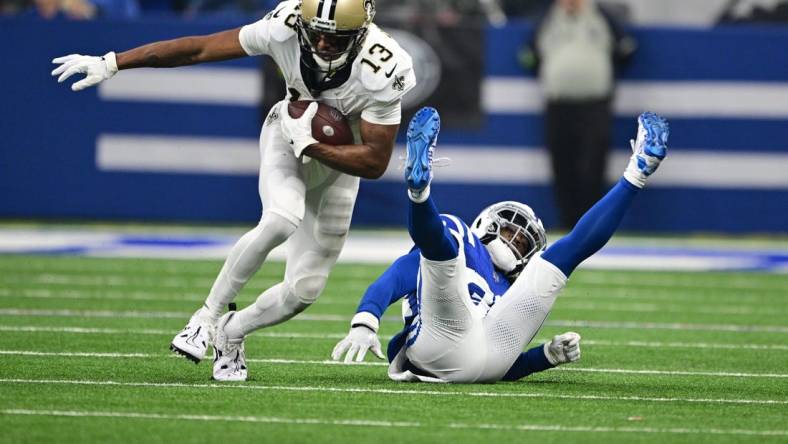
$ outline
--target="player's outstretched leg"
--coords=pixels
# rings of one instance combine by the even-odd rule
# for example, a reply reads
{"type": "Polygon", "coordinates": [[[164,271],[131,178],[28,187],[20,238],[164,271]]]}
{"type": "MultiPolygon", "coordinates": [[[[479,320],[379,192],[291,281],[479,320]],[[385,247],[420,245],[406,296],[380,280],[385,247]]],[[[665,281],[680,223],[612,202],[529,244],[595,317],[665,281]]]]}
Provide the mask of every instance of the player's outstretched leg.
{"type": "Polygon", "coordinates": [[[436,109],[429,107],[424,107],[418,111],[410,121],[407,132],[407,155],[405,171],[405,178],[411,199],[416,202],[423,202],[429,195],[429,189],[432,178],[432,166],[434,151],[440,129],[440,117],[436,109]]]}
{"type": "Polygon", "coordinates": [[[219,381],[245,381],[247,378],[247,367],[246,367],[243,337],[237,339],[229,337],[224,328],[236,314],[234,303],[230,305],[230,310],[220,318],[217,324],[215,337],[213,343],[214,354],[213,369],[213,379],[219,381]]]}
{"type": "Polygon", "coordinates": [[[420,248],[422,256],[430,260],[443,261],[456,257],[458,252],[457,246],[445,227],[438,211],[430,196],[430,186],[433,175],[432,171],[434,151],[440,129],[440,118],[438,112],[434,108],[426,107],[418,111],[409,124],[407,135],[407,155],[405,171],[405,180],[407,184],[410,203],[409,207],[408,230],[413,241],[420,248]]]}
{"type": "Polygon", "coordinates": [[[653,174],[667,155],[667,142],[669,134],[669,126],[665,119],[651,112],[645,112],[638,117],[638,132],[635,140],[631,141],[633,153],[622,178],[605,196],[583,215],[571,232],[547,249],[542,257],[558,267],[567,277],[582,262],[604,246],[613,235],[640,189],[644,187],[648,178],[653,174]]]}
{"type": "Polygon", "coordinates": [[[271,250],[289,238],[296,229],[296,224],[272,212],[266,212],[257,226],[242,236],[232,248],[203,306],[190,319],[184,329],[171,340],[170,349],[174,352],[185,357],[195,363],[199,363],[203,359],[212,340],[216,323],[227,304],[233,301],[240,290],[260,267],[271,250]]]}

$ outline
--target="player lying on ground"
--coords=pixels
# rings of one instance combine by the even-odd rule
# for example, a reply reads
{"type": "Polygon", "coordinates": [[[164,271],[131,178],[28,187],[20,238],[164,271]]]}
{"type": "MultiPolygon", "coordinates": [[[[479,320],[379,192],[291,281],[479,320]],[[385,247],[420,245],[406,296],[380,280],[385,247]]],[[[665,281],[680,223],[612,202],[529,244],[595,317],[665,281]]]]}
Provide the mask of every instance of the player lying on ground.
{"type": "Polygon", "coordinates": [[[440,126],[439,116],[433,108],[424,108],[414,117],[408,129],[405,177],[408,188],[409,206],[408,229],[415,246],[410,253],[401,257],[367,290],[351,323],[350,333],[333,349],[332,358],[361,361],[368,350],[383,359],[377,334],[380,318],[388,306],[403,298],[404,330],[392,338],[388,346],[389,378],[399,381],[452,382],[461,383],[511,381],[580,358],[579,335],[571,332],[556,336],[552,341],[523,353],[523,349],[539,331],[556,298],[574,269],[603,246],[613,234],[637,193],[665,157],[668,129],[666,121],[652,112],[640,115],[637,137],[632,143],[633,154],[622,178],[607,194],[584,215],[570,233],[547,249],[544,228],[529,206],[514,202],[502,202],[485,208],[470,228],[453,215],[440,215],[430,195],[433,153],[440,126]]]}
{"type": "Polygon", "coordinates": [[[253,331],[289,320],[318,299],[345,241],[361,177],[378,178],[384,173],[390,158],[401,117],[401,97],[416,84],[410,57],[392,38],[372,23],[375,11],[375,0],[286,0],[257,23],[207,36],[188,37],[153,43],[117,54],[110,52],[102,57],[71,55],[52,60],[61,65],[52,72],[60,82],[79,72],[87,76],[71,86],[74,92],[112,78],[119,70],[142,67],[170,67],[266,54],[271,56],[287,82],[287,100],[318,100],[332,106],[348,117],[355,134],[356,145],[334,146],[316,142],[311,133],[311,121],[318,107],[313,103],[298,120],[290,117],[286,107],[274,106],[265,121],[260,136],[261,161],[259,187],[263,213],[259,223],[233,246],[204,304],[171,343],[172,350],[198,363],[213,341],[215,348],[213,377],[218,380],[245,380],[248,372],[244,363],[243,337],[253,331]],[[271,250],[289,238],[284,281],[264,291],[253,305],[219,319],[225,308],[261,266],[271,250]],[[214,340],[216,325],[223,332],[214,340]],[[306,163],[307,157],[320,161],[306,163]]]}

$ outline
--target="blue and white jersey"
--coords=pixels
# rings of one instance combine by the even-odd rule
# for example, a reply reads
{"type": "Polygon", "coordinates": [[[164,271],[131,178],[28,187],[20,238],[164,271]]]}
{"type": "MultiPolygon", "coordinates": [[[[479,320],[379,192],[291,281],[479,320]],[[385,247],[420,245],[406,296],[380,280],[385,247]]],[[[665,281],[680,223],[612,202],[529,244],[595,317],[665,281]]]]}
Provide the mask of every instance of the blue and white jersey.
{"type": "MultiPolygon", "coordinates": [[[[473,304],[478,306],[484,304],[483,308],[488,309],[506,292],[510,285],[506,277],[495,269],[490,256],[486,248],[465,223],[455,216],[445,214],[440,216],[444,224],[455,238],[462,249],[466,269],[464,275],[467,287],[467,294],[473,304]]],[[[411,345],[418,337],[420,324],[418,320],[420,295],[422,288],[421,281],[417,279],[417,285],[414,291],[409,292],[403,302],[403,319],[405,323],[404,334],[406,338],[405,345],[411,345]]]]}
{"type": "MultiPolygon", "coordinates": [[[[380,319],[387,308],[403,298],[402,313],[405,326],[404,330],[390,341],[388,352],[390,361],[399,352],[409,335],[412,339],[418,332],[418,323],[413,323],[419,312],[419,299],[420,251],[415,246],[409,253],[400,257],[377,279],[368,288],[359,304],[357,312],[368,312],[380,319]]],[[[460,219],[452,215],[441,215],[441,219],[462,248],[466,268],[467,294],[473,304],[478,306],[483,303],[485,307],[493,305],[498,298],[506,292],[510,284],[504,275],[496,271],[486,248],[460,219]]]]}

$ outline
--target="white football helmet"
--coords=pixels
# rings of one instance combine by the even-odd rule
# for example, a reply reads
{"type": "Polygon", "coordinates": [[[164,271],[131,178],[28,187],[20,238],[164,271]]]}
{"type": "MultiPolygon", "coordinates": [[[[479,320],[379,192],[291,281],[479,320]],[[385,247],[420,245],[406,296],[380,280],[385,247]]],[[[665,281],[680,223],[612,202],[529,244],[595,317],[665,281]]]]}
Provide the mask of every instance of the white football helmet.
{"type": "Polygon", "coordinates": [[[481,241],[486,247],[495,266],[506,274],[508,279],[513,280],[518,276],[532,256],[546,247],[546,234],[542,223],[529,206],[515,201],[504,201],[492,205],[482,210],[472,224],[471,230],[481,241]]]}

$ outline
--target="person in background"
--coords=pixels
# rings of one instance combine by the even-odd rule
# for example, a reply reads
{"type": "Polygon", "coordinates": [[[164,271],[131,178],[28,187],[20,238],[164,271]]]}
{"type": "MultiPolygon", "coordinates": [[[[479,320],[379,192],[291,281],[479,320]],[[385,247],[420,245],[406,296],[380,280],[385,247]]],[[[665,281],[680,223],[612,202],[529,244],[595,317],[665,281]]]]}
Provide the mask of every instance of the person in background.
{"type": "Polygon", "coordinates": [[[760,0],[729,0],[718,20],[718,24],[722,25],[731,24],[783,24],[788,23],[788,1],[784,0],[780,1],[772,0],[768,1],[760,0]]]}
{"type": "Polygon", "coordinates": [[[9,10],[9,14],[13,13],[18,15],[47,20],[65,19],[72,20],[90,20],[98,18],[119,19],[131,19],[139,17],[140,9],[137,0],[34,0],[24,4],[19,4],[17,10],[9,10]]]}
{"type": "Polygon", "coordinates": [[[637,47],[636,41],[629,35],[602,9],[591,0],[556,0],[536,26],[532,39],[520,55],[521,61],[526,67],[537,72],[546,99],[545,120],[546,145],[550,153],[554,180],[554,192],[560,216],[560,226],[565,229],[571,228],[586,211],[600,198],[604,189],[606,160],[611,138],[612,120],[612,97],[614,92],[615,70],[631,58],[637,47]]]}

